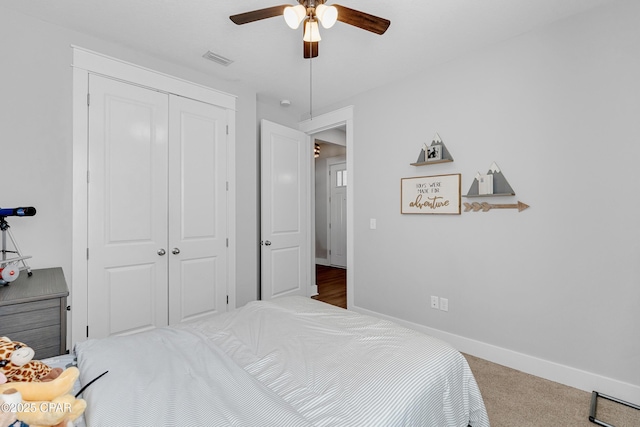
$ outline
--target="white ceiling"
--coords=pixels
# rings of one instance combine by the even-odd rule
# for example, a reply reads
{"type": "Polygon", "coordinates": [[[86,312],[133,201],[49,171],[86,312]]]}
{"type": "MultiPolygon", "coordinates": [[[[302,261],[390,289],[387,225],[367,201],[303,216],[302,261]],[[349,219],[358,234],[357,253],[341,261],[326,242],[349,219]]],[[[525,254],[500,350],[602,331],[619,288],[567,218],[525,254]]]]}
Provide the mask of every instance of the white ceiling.
{"type": "MultiPolygon", "coordinates": [[[[282,99],[290,99],[292,112],[302,115],[308,113],[310,102],[310,62],[302,58],[302,29],[291,30],[280,16],[239,26],[228,20],[230,15],[287,3],[296,4],[293,0],[1,0],[0,5],[40,19],[98,37],[229,80],[238,81],[255,88],[261,101],[277,103],[282,99]],[[209,50],[234,61],[228,68],[203,59],[202,55],[209,50]]],[[[356,94],[421,71],[486,45],[510,38],[613,0],[387,0],[337,0],[338,4],[389,19],[392,23],[386,33],[381,36],[338,22],[332,29],[321,29],[322,40],[319,46],[319,57],[312,60],[314,110],[327,106],[356,94]]]]}

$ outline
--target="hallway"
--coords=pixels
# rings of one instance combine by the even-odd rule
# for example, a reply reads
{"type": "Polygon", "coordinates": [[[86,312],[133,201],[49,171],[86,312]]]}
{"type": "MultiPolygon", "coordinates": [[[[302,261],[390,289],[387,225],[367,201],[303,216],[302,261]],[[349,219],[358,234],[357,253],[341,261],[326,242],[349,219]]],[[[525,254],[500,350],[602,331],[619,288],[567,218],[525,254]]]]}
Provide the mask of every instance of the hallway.
{"type": "Polygon", "coordinates": [[[320,265],[316,265],[316,282],[318,286],[318,295],[311,298],[313,298],[342,308],[347,308],[346,289],[346,269],[320,265]]]}

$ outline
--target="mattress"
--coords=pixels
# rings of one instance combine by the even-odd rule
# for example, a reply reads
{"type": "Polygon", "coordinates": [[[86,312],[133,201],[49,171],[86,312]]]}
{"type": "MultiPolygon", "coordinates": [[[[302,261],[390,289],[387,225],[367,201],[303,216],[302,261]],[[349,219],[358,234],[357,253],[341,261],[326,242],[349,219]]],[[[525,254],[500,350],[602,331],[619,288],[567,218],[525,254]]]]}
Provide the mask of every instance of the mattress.
{"type": "Polygon", "coordinates": [[[385,426],[429,426],[486,427],[489,423],[480,392],[465,358],[447,343],[388,321],[331,306],[308,298],[288,297],[265,302],[256,301],[234,311],[134,335],[81,342],[75,347],[82,385],[109,371],[82,393],[88,405],[85,415],[88,426],[172,426],[176,425],[227,426],[385,426]]]}

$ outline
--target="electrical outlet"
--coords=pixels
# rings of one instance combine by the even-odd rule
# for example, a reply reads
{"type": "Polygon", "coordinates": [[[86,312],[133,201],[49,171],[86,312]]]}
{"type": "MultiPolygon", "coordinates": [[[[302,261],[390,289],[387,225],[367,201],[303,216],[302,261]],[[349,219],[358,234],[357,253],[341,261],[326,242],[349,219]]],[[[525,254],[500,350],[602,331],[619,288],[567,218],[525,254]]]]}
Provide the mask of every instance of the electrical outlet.
{"type": "Polygon", "coordinates": [[[440,310],[444,311],[448,311],[448,299],[446,298],[440,298],[440,310]]]}
{"type": "Polygon", "coordinates": [[[439,307],[439,298],[436,296],[431,296],[431,308],[436,309],[440,308],[439,307]]]}

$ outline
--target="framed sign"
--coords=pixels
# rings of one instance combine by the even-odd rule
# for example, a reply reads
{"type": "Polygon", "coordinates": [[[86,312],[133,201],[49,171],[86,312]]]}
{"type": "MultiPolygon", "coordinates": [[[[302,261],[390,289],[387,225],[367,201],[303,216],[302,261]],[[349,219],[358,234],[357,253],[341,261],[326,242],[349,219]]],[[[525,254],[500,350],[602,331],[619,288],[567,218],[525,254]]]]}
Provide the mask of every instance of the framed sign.
{"type": "Polygon", "coordinates": [[[426,150],[426,161],[437,161],[442,159],[442,145],[439,145],[435,144],[437,145],[432,145],[427,147],[426,150]]]}
{"type": "Polygon", "coordinates": [[[448,175],[426,176],[422,177],[406,178],[401,178],[401,214],[461,214],[461,174],[450,174],[448,175]]]}

